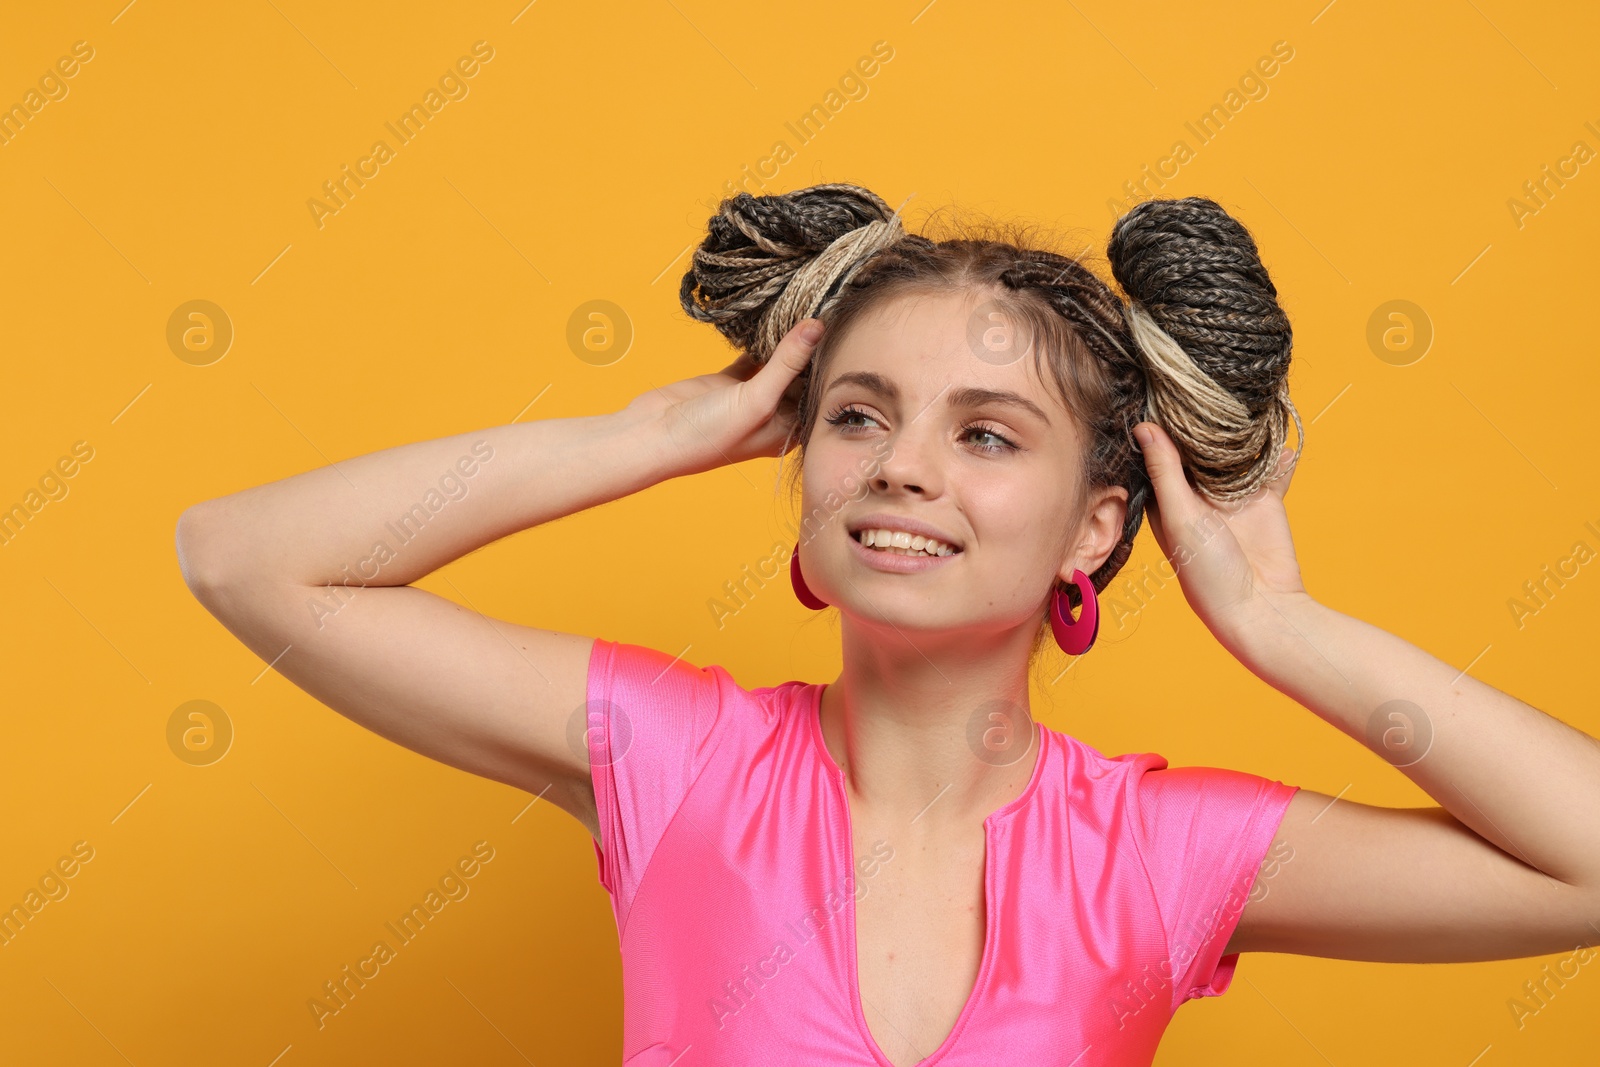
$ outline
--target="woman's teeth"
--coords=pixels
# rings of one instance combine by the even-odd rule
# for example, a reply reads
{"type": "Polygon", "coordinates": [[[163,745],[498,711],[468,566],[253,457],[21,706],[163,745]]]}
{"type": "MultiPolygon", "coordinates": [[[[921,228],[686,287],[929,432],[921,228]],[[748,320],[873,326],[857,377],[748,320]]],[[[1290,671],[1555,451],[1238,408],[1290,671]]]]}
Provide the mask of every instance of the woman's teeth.
{"type": "Polygon", "coordinates": [[[952,555],[958,550],[942,542],[919,535],[885,529],[867,529],[859,532],[858,539],[864,546],[878,550],[910,555],[945,556],[952,555]]]}

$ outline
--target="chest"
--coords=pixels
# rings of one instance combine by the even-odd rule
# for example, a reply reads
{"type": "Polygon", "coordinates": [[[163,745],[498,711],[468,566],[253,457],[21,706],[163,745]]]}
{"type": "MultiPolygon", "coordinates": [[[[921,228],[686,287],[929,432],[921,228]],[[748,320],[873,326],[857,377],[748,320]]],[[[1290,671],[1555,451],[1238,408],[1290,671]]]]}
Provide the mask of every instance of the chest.
{"type": "Polygon", "coordinates": [[[913,838],[902,829],[866,824],[853,829],[857,877],[855,908],[857,987],[862,1015],[878,1048],[895,1067],[908,1067],[932,1055],[946,1041],[971,998],[983,960],[986,933],[985,840],[981,826],[953,839],[913,838]]]}
{"type": "Polygon", "coordinates": [[[857,1067],[915,1067],[937,1054],[939,1067],[973,1067],[1017,1063],[1040,1067],[1124,1067],[1149,1063],[1167,1019],[1171,987],[1161,969],[1169,947],[1139,853],[1108,835],[1127,820],[1095,812],[1092,791],[1065,796],[1057,772],[1037,781],[1030,800],[954,836],[926,832],[931,819],[883,814],[849,796],[842,780],[786,745],[753,743],[710,760],[656,842],[634,840],[642,875],[631,891],[625,878],[617,901],[624,995],[624,1061],[630,1067],[738,1067],[780,1059],[784,1062],[857,1067]]]}

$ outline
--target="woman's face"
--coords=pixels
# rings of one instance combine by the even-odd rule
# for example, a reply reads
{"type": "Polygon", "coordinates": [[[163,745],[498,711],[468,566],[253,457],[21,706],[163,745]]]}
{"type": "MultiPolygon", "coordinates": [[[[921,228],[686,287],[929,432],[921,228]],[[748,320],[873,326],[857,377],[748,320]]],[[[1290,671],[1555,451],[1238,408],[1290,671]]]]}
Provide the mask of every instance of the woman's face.
{"type": "Polygon", "coordinates": [[[838,342],[825,369],[816,423],[805,452],[802,478],[801,565],[812,592],[863,622],[889,624],[903,632],[990,634],[1023,626],[1030,642],[1054,579],[1069,578],[1075,566],[1090,574],[1113,550],[1125,515],[1125,489],[1102,489],[1090,494],[1081,512],[1073,507],[1081,490],[1082,436],[1055,390],[1037,379],[1032,352],[994,352],[992,307],[984,293],[909,294],[858,320],[838,342]],[[863,528],[930,532],[954,551],[936,556],[909,555],[860,544],[863,528]]]}

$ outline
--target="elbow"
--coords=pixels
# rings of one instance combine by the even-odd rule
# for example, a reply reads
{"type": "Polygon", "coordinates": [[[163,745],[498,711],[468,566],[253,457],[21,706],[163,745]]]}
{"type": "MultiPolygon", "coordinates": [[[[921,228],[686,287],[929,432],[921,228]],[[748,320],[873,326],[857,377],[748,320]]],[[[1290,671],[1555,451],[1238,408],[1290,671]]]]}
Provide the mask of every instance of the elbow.
{"type": "Polygon", "coordinates": [[[175,549],[181,574],[187,587],[204,603],[207,593],[218,588],[226,581],[227,569],[225,542],[221,536],[213,512],[212,502],[207,501],[187,508],[180,516],[175,529],[175,549]]]}

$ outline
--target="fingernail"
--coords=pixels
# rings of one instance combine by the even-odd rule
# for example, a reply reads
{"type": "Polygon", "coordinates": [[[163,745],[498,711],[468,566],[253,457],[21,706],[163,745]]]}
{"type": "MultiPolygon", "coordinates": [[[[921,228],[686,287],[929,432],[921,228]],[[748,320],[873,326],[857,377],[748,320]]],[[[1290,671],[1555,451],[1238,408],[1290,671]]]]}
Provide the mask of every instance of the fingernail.
{"type": "Polygon", "coordinates": [[[1153,440],[1153,434],[1148,425],[1140,424],[1134,428],[1134,434],[1136,438],[1142,446],[1149,446],[1153,440]]]}
{"type": "Polygon", "coordinates": [[[800,337],[805,343],[813,344],[819,340],[825,330],[820,320],[813,319],[803,324],[800,330],[800,337]]]}

